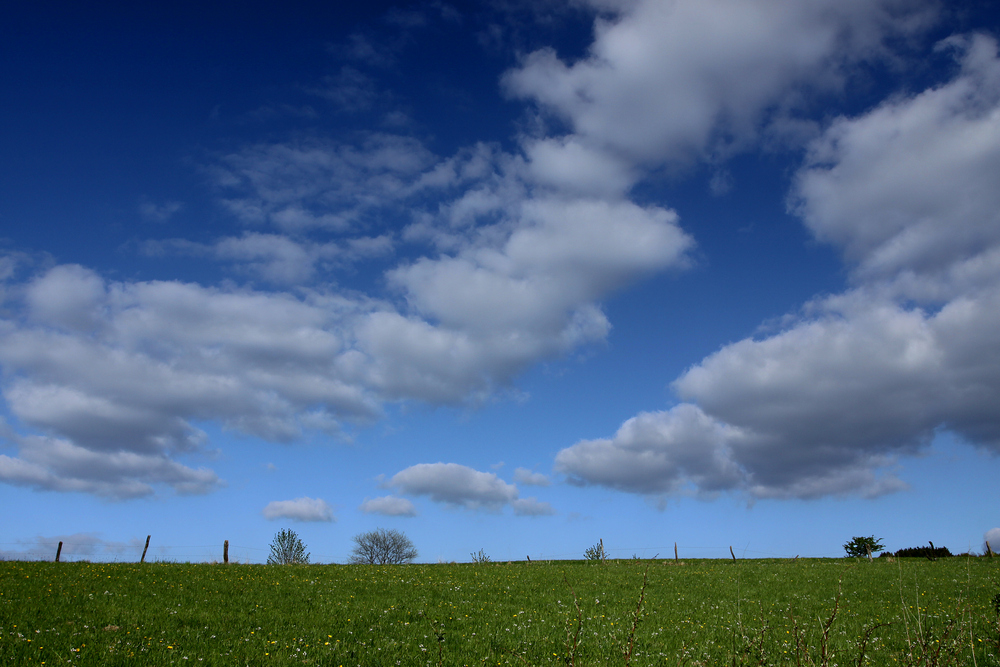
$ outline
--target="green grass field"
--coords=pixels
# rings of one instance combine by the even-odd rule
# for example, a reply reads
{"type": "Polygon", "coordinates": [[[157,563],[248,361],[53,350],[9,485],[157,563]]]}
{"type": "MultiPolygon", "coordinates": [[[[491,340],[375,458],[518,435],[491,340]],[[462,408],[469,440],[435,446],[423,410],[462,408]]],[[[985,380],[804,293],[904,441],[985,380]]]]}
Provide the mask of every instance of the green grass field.
{"type": "Polygon", "coordinates": [[[856,665],[864,642],[864,665],[1000,665],[1000,637],[994,599],[1000,592],[1000,559],[955,557],[933,562],[923,559],[861,561],[847,559],[642,561],[574,562],[376,566],[307,565],[302,566],[0,562],[0,664],[159,665],[589,665],[856,665]]]}

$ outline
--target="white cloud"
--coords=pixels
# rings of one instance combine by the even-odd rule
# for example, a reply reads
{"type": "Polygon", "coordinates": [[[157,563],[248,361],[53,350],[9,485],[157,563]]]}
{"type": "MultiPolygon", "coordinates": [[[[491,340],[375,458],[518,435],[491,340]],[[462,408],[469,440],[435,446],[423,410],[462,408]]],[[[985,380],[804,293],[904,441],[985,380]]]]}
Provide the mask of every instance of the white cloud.
{"type": "Polygon", "coordinates": [[[415,464],[395,475],[385,484],[406,494],[429,496],[433,501],[454,507],[476,510],[482,509],[495,512],[509,505],[517,516],[539,516],[556,514],[550,503],[538,501],[535,497],[520,498],[517,487],[502,480],[494,473],[481,472],[463,465],[451,463],[415,464]]]}
{"type": "Polygon", "coordinates": [[[570,483],[578,485],[600,485],[625,491],[652,495],[701,491],[708,492],[730,489],[739,485],[743,477],[742,470],[731,460],[730,449],[734,444],[750,439],[748,435],[736,428],[720,423],[706,415],[695,406],[683,404],[665,412],[643,413],[626,421],[612,439],[585,440],[559,452],[556,458],[555,470],[568,476],[570,483]]]}
{"type": "Polygon", "coordinates": [[[520,67],[506,74],[504,84],[511,95],[532,100],[570,125],[577,141],[637,163],[658,164],[725,150],[753,139],[765,119],[789,113],[803,88],[834,90],[843,84],[846,64],[877,57],[886,37],[910,34],[924,25],[928,12],[919,12],[924,3],[905,0],[827,0],[803,3],[793,0],[680,0],[673,2],[645,0],[620,4],[613,19],[599,18],[595,24],[595,38],[586,57],[568,65],[550,48],[529,54],[520,67]]]}
{"type": "Polygon", "coordinates": [[[495,473],[480,472],[468,467],[453,463],[416,464],[396,474],[389,480],[388,485],[410,495],[425,495],[430,497],[433,501],[468,509],[480,509],[497,510],[510,503],[518,497],[518,492],[515,486],[499,479],[495,473]]]}
{"type": "Polygon", "coordinates": [[[416,509],[412,502],[406,499],[393,496],[384,496],[371,499],[366,499],[359,508],[362,512],[369,513],[379,514],[387,516],[397,516],[412,517],[417,515],[416,509]]]}
{"type": "Polygon", "coordinates": [[[179,494],[200,494],[212,491],[222,484],[215,473],[205,468],[193,469],[177,463],[164,454],[141,454],[127,451],[95,452],[62,439],[33,436],[19,439],[19,458],[0,455],[0,480],[9,484],[53,491],[82,492],[117,500],[148,496],[154,492],[154,484],[167,485],[179,494]]]}
{"type": "Polygon", "coordinates": [[[598,484],[642,494],[733,491],[756,497],[812,497],[843,494],[878,495],[906,487],[893,473],[894,462],[927,446],[938,429],[945,428],[994,453],[1000,453],[1000,336],[1000,221],[995,183],[1000,182],[1000,64],[993,39],[980,36],[947,40],[946,45],[957,50],[963,67],[953,80],[914,96],[896,98],[858,117],[837,119],[816,142],[796,180],[793,204],[819,238],[843,247],[857,287],[838,295],[815,300],[776,334],[729,344],[686,371],[672,386],[685,403],[665,413],[642,414],[628,421],[612,439],[584,441],[558,453],[557,468],[577,483],[598,484]]]}
{"type": "Polygon", "coordinates": [[[1000,66],[994,39],[980,35],[968,38],[952,38],[944,43],[959,53],[962,69],[956,79],[915,96],[890,100],[860,118],[839,118],[811,147],[806,165],[797,175],[792,204],[818,238],[842,247],[858,281],[892,280],[903,297],[939,301],[1000,280],[1000,194],[995,181],[1000,168],[1000,66]]]}
{"type": "Polygon", "coordinates": [[[274,520],[282,518],[305,522],[330,522],[334,520],[332,508],[324,500],[317,498],[302,497],[294,500],[276,501],[270,502],[263,510],[264,517],[269,520],[274,520]]]}
{"type": "Polygon", "coordinates": [[[518,467],[514,472],[514,482],[530,486],[550,486],[550,479],[545,475],[541,473],[536,473],[528,469],[518,467]]]}

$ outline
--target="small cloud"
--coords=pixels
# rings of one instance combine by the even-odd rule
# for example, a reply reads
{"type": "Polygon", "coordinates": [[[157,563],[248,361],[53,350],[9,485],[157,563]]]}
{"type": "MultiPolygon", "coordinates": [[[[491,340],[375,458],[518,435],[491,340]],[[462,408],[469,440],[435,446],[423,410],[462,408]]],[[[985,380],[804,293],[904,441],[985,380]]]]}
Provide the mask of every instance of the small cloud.
{"type": "Polygon", "coordinates": [[[500,470],[501,469],[505,466],[505,462],[501,461],[500,462],[493,464],[490,465],[490,469],[496,471],[500,470]]]}
{"type": "Polygon", "coordinates": [[[317,498],[302,497],[294,500],[274,501],[268,504],[263,510],[263,514],[266,519],[271,520],[282,518],[305,522],[330,522],[334,520],[332,509],[324,500],[317,498]]]}
{"type": "Polygon", "coordinates": [[[406,499],[393,496],[390,495],[371,499],[367,499],[360,505],[359,509],[365,513],[374,514],[379,514],[387,516],[397,516],[412,517],[417,515],[416,509],[412,502],[406,499]]]}
{"type": "Polygon", "coordinates": [[[543,474],[534,472],[525,468],[516,468],[514,474],[514,479],[515,483],[519,483],[528,486],[549,486],[551,482],[547,476],[543,474]]]}
{"type": "Polygon", "coordinates": [[[267,471],[269,472],[273,472],[278,470],[278,467],[274,464],[269,462],[264,466],[267,471]]]}
{"type": "Polygon", "coordinates": [[[713,175],[709,183],[709,190],[713,196],[719,197],[729,193],[733,186],[733,179],[731,173],[727,170],[718,170],[713,175]]]}
{"type": "Polygon", "coordinates": [[[161,204],[157,204],[144,198],[140,202],[138,209],[141,216],[146,220],[152,222],[164,222],[168,220],[175,214],[183,208],[183,203],[174,201],[168,201],[161,204]]]}
{"type": "Polygon", "coordinates": [[[545,516],[557,514],[555,510],[549,503],[539,501],[534,496],[529,498],[515,499],[511,504],[516,516],[545,516]]]}

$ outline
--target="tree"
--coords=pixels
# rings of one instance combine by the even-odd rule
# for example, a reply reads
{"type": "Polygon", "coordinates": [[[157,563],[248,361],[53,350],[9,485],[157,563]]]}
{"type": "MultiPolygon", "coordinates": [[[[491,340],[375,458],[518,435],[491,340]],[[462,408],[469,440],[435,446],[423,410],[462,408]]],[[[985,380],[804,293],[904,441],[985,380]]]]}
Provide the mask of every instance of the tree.
{"type": "Polygon", "coordinates": [[[267,564],[308,564],[310,555],[305,552],[305,546],[302,541],[294,531],[282,529],[275,536],[270,546],[271,552],[267,560],[267,564]]]}
{"type": "Polygon", "coordinates": [[[353,538],[355,544],[349,563],[379,565],[411,563],[417,556],[417,551],[411,541],[400,531],[393,529],[388,530],[380,528],[373,531],[362,533],[353,538]]]}
{"type": "Polygon", "coordinates": [[[868,556],[869,553],[874,554],[884,549],[881,538],[876,539],[874,536],[864,537],[860,537],[854,536],[852,540],[844,544],[843,546],[848,557],[855,557],[868,556]]]}

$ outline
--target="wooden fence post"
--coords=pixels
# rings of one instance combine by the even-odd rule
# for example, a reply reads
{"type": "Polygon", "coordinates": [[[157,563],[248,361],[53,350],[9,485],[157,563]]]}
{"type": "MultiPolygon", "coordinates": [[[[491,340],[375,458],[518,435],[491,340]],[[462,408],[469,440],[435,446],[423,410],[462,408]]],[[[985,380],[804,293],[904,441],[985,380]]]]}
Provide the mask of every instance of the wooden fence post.
{"type": "Polygon", "coordinates": [[[729,548],[733,561],[736,562],[736,560],[737,560],[733,551],[732,546],[729,547],[729,548]]]}
{"type": "Polygon", "coordinates": [[[56,563],[60,562],[60,556],[63,545],[63,544],[61,540],[58,544],[57,553],[55,559],[56,563]]]}
{"type": "Polygon", "coordinates": [[[994,554],[988,541],[985,542],[985,543],[987,554],[990,558],[993,558],[994,554]]]}
{"type": "Polygon", "coordinates": [[[604,565],[606,556],[603,544],[603,540],[601,537],[600,541],[601,561],[604,565]]]}
{"type": "Polygon", "coordinates": [[[678,561],[678,549],[676,541],[674,545],[675,562],[678,561]]]}
{"type": "Polygon", "coordinates": [[[224,559],[224,564],[228,564],[229,563],[229,559],[228,552],[229,544],[228,540],[224,540],[224,551],[223,555],[224,559]]]}
{"type": "Polygon", "coordinates": [[[141,557],[140,563],[144,563],[150,540],[151,535],[147,535],[147,538],[145,542],[145,546],[141,557]]]}

